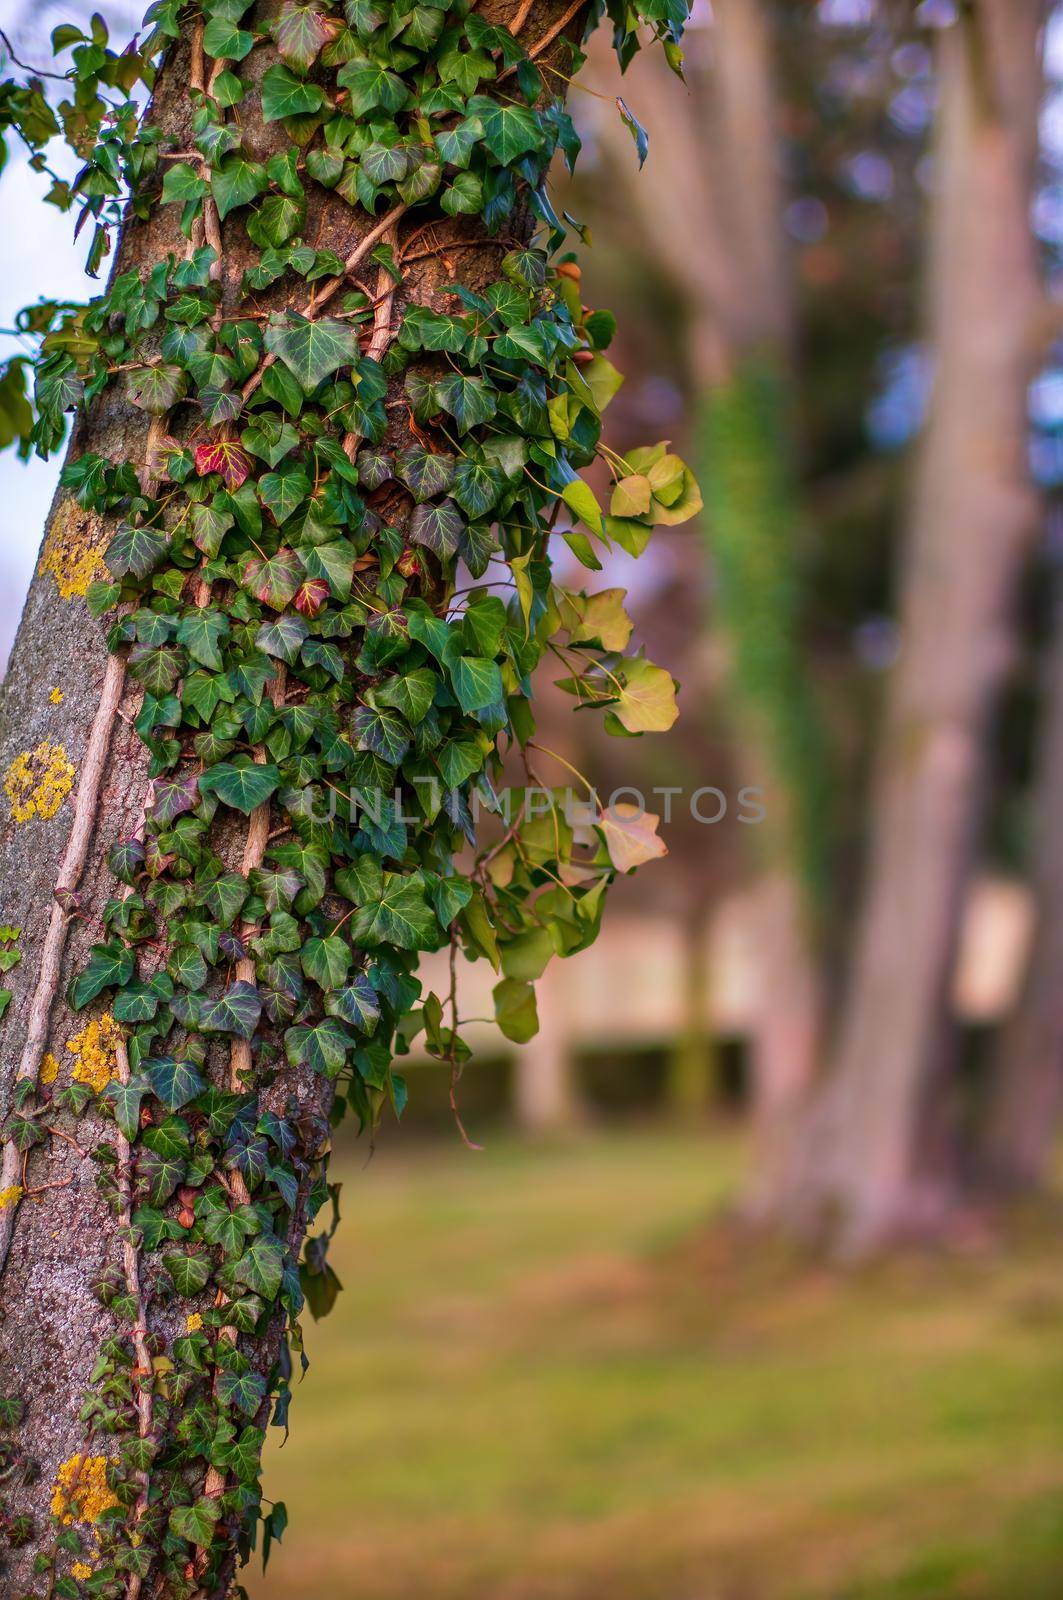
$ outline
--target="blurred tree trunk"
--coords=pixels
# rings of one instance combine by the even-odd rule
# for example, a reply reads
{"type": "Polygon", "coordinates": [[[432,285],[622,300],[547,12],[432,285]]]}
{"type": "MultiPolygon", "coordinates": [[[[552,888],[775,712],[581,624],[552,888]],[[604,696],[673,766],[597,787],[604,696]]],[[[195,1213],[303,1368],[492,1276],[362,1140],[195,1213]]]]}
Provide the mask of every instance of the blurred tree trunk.
{"type": "Polygon", "coordinates": [[[537,981],[537,997],[540,1025],[538,1033],[516,1053],[514,1071],[514,1113],[518,1126],[530,1135],[552,1134],[570,1128],[578,1121],[577,1098],[572,1076],[573,1016],[568,984],[568,974],[561,962],[551,961],[537,981]]]}
{"type": "Polygon", "coordinates": [[[696,893],[678,916],[682,932],[682,971],[680,979],[680,1016],[677,1035],[668,1066],[666,1092],[669,1114],[685,1124],[704,1117],[719,1086],[714,1046],[708,963],[708,952],[710,925],[709,907],[703,895],[696,893]]]}
{"type": "Polygon", "coordinates": [[[863,1252],[900,1231],[935,1226],[948,1203],[951,1174],[922,1157],[948,1073],[952,1031],[948,995],[956,949],[960,908],[977,840],[991,718],[1014,653],[1013,594],[1038,526],[1038,503],[1027,473],[1026,396],[1033,363],[1040,287],[1029,221],[1040,88],[1041,0],[978,0],[961,8],[960,22],[940,33],[938,130],[928,322],[936,369],[931,409],[917,461],[900,595],[901,653],[888,690],[871,814],[869,859],[851,977],[841,1016],[834,1074],[799,1139],[775,1208],[782,1220],[802,1228],[832,1227],[843,1249],[863,1252]]]}
{"type": "Polygon", "coordinates": [[[1052,644],[1046,667],[1036,791],[1031,873],[1036,897],[1035,929],[1021,996],[997,1043],[979,1154],[979,1175],[991,1189],[1006,1193],[1033,1192],[1043,1183],[1056,1140],[1063,1091],[1063,834],[1058,821],[1063,798],[1063,581],[1057,580],[1052,644]]]}
{"type": "MultiPolygon", "coordinates": [[[[714,0],[710,68],[692,76],[689,98],[652,91],[652,178],[630,185],[652,251],[684,299],[692,331],[687,345],[691,386],[697,397],[696,440],[706,505],[704,529],[716,576],[719,621],[729,654],[729,698],[741,781],[765,788],[767,820],[751,833],[766,880],[760,982],[765,1001],[751,1041],[753,1110],[766,1166],[772,1165],[779,1132],[814,1077],[819,1029],[820,995],[814,923],[822,872],[824,764],[819,726],[800,650],[797,554],[802,516],[796,479],[791,402],[791,300],[784,234],[770,10],[761,0],[714,0]]],[[[617,168],[631,170],[628,148],[615,150],[617,168]]],[[[653,75],[650,61],[639,64],[640,83],[653,75]]]]}

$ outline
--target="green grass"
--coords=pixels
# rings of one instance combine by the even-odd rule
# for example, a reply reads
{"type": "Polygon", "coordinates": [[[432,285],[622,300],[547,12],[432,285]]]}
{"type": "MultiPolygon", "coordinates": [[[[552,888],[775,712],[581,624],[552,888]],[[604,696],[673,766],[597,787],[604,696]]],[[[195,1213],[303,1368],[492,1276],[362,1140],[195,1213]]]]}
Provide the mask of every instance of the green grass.
{"type": "Polygon", "coordinates": [[[754,1245],[720,1217],[743,1164],[736,1138],[627,1131],[537,1150],[498,1139],[481,1155],[454,1148],[383,1149],[367,1167],[358,1153],[341,1156],[344,1220],[332,1256],[346,1289],[330,1319],[306,1326],[311,1369],[293,1401],[291,1439],[269,1453],[266,1492],[287,1502],[292,1526],[266,1577],[250,1577],[253,1600],[749,1600],[1046,1600],[1063,1592],[1063,1256],[1056,1226],[1036,1219],[978,1257],[909,1259],[847,1278],[754,1245]]]}

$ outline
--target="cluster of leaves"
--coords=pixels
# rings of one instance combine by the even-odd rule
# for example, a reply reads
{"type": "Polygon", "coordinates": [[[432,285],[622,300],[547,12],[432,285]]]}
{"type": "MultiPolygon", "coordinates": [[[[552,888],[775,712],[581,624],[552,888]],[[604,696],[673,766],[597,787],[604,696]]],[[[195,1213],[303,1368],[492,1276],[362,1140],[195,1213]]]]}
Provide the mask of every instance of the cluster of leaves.
{"type": "MultiPolygon", "coordinates": [[[[21,962],[21,953],[18,947],[21,929],[8,925],[1,925],[0,930],[0,973],[7,973],[21,962]]],[[[3,987],[0,991],[0,1018],[4,1014],[11,1000],[13,992],[3,987]]]]}
{"type": "MultiPolygon", "coordinates": [[[[307,188],[333,190],[359,212],[480,217],[485,237],[533,210],[554,249],[564,234],[543,180],[556,147],[574,160],[578,141],[528,49],[458,0],[408,5],[348,0],[344,11],[284,0],[262,42],[239,0],[211,0],[197,16],[182,0],[155,0],[152,35],[124,71],[150,83],[155,49],[197,25],[216,70],[193,102],[195,159],[171,159],[161,131],[113,108],[87,154],[87,174],[109,170],[139,214],[178,205],[188,252],[118,276],[91,306],[42,311],[32,441],[43,454],[60,444],[67,414],[118,382],[162,438],[149,463],[115,462],[90,450],[64,468],[64,488],[107,525],[106,571],[87,596],[143,693],[135,727],[151,758],[144,826],[108,855],[119,888],[102,910],[104,935],[69,989],[73,1009],[105,1005],[124,1038],[122,1066],[97,1101],[87,1084],[25,1085],[4,1131],[24,1151],[45,1139],[53,1110],[106,1112],[116,1131],[95,1150],[99,1188],[149,1267],[151,1373],[135,1351],[142,1292],[115,1268],[97,1286],[119,1329],[103,1348],[82,1421],[107,1444],[114,1503],[102,1513],[90,1576],[69,1566],[85,1542],[73,1526],[40,1561],[58,1594],[116,1597],[149,1572],[177,1600],[218,1583],[235,1536],[245,1552],[281,1532],[283,1509],[263,1513],[258,1469],[266,1422],[286,1423],[290,1350],[301,1352],[300,1312],[327,1310],[338,1286],[326,1259],[331,1228],[298,1250],[307,1222],[327,1197],[328,1128],[350,1110],[365,1128],[407,1096],[395,1063],[423,1031],[427,1050],[457,1073],[467,1054],[455,1000],[421,992],[421,953],[449,947],[495,966],[495,1017],[509,1039],[526,1040],[537,1028],[533,983],[553,955],[569,955],[595,938],[610,878],[660,851],[645,829],[591,807],[582,821],[534,777],[530,675],[550,651],[579,707],[601,708],[609,731],[631,737],[672,724],[676,689],[668,673],[632,652],[621,591],[566,591],[552,575],[553,528],[588,571],[614,546],[639,555],[655,522],[682,522],[701,505],[689,471],[664,443],[620,457],[601,444],[601,413],[621,380],[606,356],[613,318],[582,307],[577,265],[519,241],[487,288],[454,283],[426,304],[411,296],[403,246],[380,246],[371,257],[395,287],[395,323],[378,343],[374,309],[336,255],[305,242],[307,188]],[[261,114],[289,135],[282,152],[259,164],[226,114],[248,94],[240,65],[261,41],[273,56],[261,80],[261,114]],[[227,264],[204,239],[207,214],[244,229],[254,249],[237,315],[222,306],[227,264]],[[523,753],[530,789],[500,798],[503,756],[523,753]],[[580,472],[601,455],[614,478],[607,507],[580,472]],[[258,314],[249,298],[267,290],[277,310],[258,314]],[[153,1399],[147,1432],[137,1402],[146,1385],[153,1399]],[[374,357],[363,351],[363,324],[374,319],[374,357]],[[285,1330],[285,1359],[262,1363],[285,1330]],[[484,844],[482,813],[499,817],[484,844]]],[[[643,22],[674,52],[685,10],[676,0],[607,1],[618,50],[626,63],[643,22]]],[[[75,50],[78,104],[117,76],[99,39],[75,50]]]]}

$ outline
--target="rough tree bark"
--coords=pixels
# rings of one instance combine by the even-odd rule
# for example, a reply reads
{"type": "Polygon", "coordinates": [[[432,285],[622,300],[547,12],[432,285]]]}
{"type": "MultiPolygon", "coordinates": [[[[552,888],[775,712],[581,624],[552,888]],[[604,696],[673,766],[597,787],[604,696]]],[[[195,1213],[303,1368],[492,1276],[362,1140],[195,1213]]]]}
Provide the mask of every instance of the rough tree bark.
{"type": "Polygon", "coordinates": [[[1056,1142],[1063,1091],[1063,841],[1059,824],[1060,798],[1063,794],[1063,589],[1057,589],[1053,618],[1053,637],[1045,667],[1042,719],[1034,801],[1034,833],[1030,869],[1036,900],[1035,926],[1026,973],[1018,1000],[997,1041],[978,1157],[979,1177],[993,1191],[1006,1194],[1032,1193],[1043,1185],[1056,1142]]]}
{"type": "MultiPolygon", "coordinates": [[[[762,877],[759,989],[763,999],[751,1041],[752,1110],[760,1145],[758,1188],[774,1168],[780,1135],[815,1075],[822,1007],[815,933],[816,894],[822,886],[825,768],[822,739],[799,644],[797,555],[801,523],[790,393],[792,378],[792,299],[783,222],[784,207],[770,10],[761,0],[720,0],[713,8],[709,66],[693,75],[688,99],[654,95],[653,181],[631,184],[632,199],[658,259],[682,296],[691,329],[687,345],[691,388],[698,398],[697,438],[706,506],[702,524],[716,579],[718,607],[714,620],[725,636],[730,661],[728,693],[741,780],[766,789],[766,822],[751,832],[762,877]]],[[[640,76],[654,78],[658,63],[640,62],[640,76]]]]}
{"type": "Polygon", "coordinates": [[[871,813],[869,861],[848,992],[843,1006],[833,1076],[795,1141],[786,1179],[774,1201],[779,1220],[802,1230],[830,1228],[845,1251],[863,1252],[901,1231],[936,1225],[949,1199],[949,1175],[937,1160],[921,1161],[927,1129],[937,1125],[949,1048],[948,988],[955,957],[960,906],[977,840],[989,725],[1014,649],[1012,606],[1017,581],[1037,530],[1039,513],[1026,459],[1026,391],[1035,358],[1040,285],[1029,221],[1039,95],[1040,0],[979,0],[962,8],[959,22],[939,35],[939,139],[934,193],[929,332],[935,367],[930,416],[918,456],[900,590],[900,656],[889,686],[871,813]]]}
{"type": "MultiPolygon", "coordinates": [[[[132,726],[141,693],[103,646],[104,625],[91,620],[83,597],[89,582],[102,574],[101,551],[110,533],[61,492],[54,503],[3,693],[1,741],[0,921],[19,927],[22,957],[0,1039],[3,1109],[9,1109],[20,1060],[43,1060],[45,1076],[113,1067],[116,1052],[94,1009],[74,1015],[64,999],[67,984],[99,937],[99,911],[117,888],[104,857],[116,840],[132,835],[144,815],[146,754],[132,726]],[[48,968],[57,961],[59,981],[52,999],[48,968]]],[[[3,1492],[7,1514],[32,1518],[33,1533],[20,1547],[4,1551],[0,1588],[10,1599],[43,1593],[33,1560],[53,1542],[49,1516],[60,1466],[85,1449],[86,1425],[78,1418],[101,1345],[119,1326],[92,1291],[101,1270],[127,1262],[116,1219],[97,1192],[89,1148],[115,1129],[89,1114],[77,1120],[57,1114],[49,1141],[15,1162],[15,1182],[26,1185],[0,1286],[0,1393],[22,1399],[27,1410],[5,1460],[3,1492]]],[[[408,298],[450,309],[441,287],[458,276],[474,290],[497,278],[498,241],[489,241],[479,219],[436,217],[430,241],[404,217],[392,233],[396,258],[407,256],[403,285],[388,303],[393,325],[408,298]]],[[[155,90],[152,115],[174,149],[187,149],[191,143],[189,86],[203,88],[203,55],[187,37],[172,49],[155,90]]],[[[146,418],[110,391],[78,428],[71,450],[145,462],[146,418]]],[[[380,235],[379,222],[318,186],[308,187],[307,239],[348,259],[358,243],[380,235]]],[[[118,251],[118,269],[143,268],[187,247],[177,228],[179,207],[169,206],[127,226],[118,251]]],[[[501,2],[482,7],[489,21],[505,23],[518,11],[529,42],[551,35],[542,61],[556,61],[566,34],[575,35],[584,17],[556,0],[515,7],[501,2]]],[[[328,1091],[309,1068],[284,1068],[269,1093],[280,1105],[293,1093],[310,1118],[328,1110],[328,1091]]],[[[241,274],[251,258],[244,229],[232,218],[222,228],[225,312],[238,310],[241,274]]],[[[264,123],[255,86],[240,108],[245,148],[263,161],[283,142],[278,124],[264,123]]],[[[137,1337],[139,1366],[151,1359],[143,1334],[172,1340],[177,1307],[149,1303],[137,1337]]],[[[271,1367],[281,1346],[277,1324],[261,1340],[242,1334],[241,1345],[263,1372],[271,1367]]],[[[256,87],[277,54],[271,43],[256,45],[242,71],[256,87]]],[[[225,851],[235,869],[247,864],[247,830],[233,830],[225,851]]],[[[388,448],[408,440],[405,409],[393,409],[388,448]]],[[[512,220],[507,236],[530,237],[532,220],[525,214],[512,220]]],[[[228,1085],[227,1060],[210,1058],[211,1076],[228,1085]]],[[[8,1194],[0,1195],[0,1224],[10,1221],[15,1209],[8,1194]]],[[[255,298],[257,311],[285,303],[267,293],[255,298]]],[[[254,814],[253,831],[269,832],[270,816],[254,814]]],[[[178,418],[170,430],[186,438],[191,424],[178,418]]],[[[225,1583],[235,1561],[235,1527],[225,1583]]],[[[251,25],[262,26],[267,10],[259,8],[251,25]]]]}

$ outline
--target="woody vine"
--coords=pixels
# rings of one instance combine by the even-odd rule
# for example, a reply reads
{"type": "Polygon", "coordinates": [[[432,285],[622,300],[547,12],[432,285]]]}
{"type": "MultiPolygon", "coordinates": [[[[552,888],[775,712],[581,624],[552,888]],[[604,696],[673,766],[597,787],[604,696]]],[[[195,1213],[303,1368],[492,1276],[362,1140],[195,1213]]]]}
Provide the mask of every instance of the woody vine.
{"type": "MultiPolygon", "coordinates": [[[[339,1288],[326,1260],[339,1197],[327,1178],[329,1132],[349,1113],[368,1129],[407,1098],[397,1062],[419,1035],[455,1085],[466,1057],[456,983],[458,955],[492,963],[497,1025],[515,1042],[536,1031],[534,983],[546,963],[594,940],[610,879],[661,852],[651,821],[593,800],[581,826],[542,777],[529,680],[548,656],[577,708],[626,738],[672,725],[676,685],[631,645],[621,591],[562,587],[551,562],[560,541],[591,574],[612,546],[640,555],[655,523],[682,523],[701,506],[690,472],[663,442],[619,455],[601,439],[601,414],[621,380],[606,356],[614,320],[587,307],[546,178],[556,150],[572,165],[580,145],[562,96],[589,26],[607,16],[622,67],[652,38],[679,71],[684,0],[472,7],[467,0],[346,0],[346,4],[155,1],[144,40],[116,53],[101,18],[52,36],[73,63],[53,84],[17,64],[0,90],[0,123],[27,144],[56,204],[76,209],[94,273],[119,244],[110,286],[86,307],[40,303],[20,316],[37,353],[12,357],[0,375],[0,439],[48,455],[78,418],[62,480],[67,516],[44,553],[60,589],[104,627],[110,657],[78,770],[51,740],[21,753],[4,778],[13,822],[30,828],[65,820],[53,903],[38,948],[0,928],[0,965],[11,974],[5,1057],[11,1073],[0,1185],[0,1259],[6,1259],[27,1206],[48,1206],[53,1150],[88,1162],[115,1223],[115,1250],[94,1281],[106,1331],[86,1380],[76,1448],[43,1476],[25,1432],[26,1396],[4,1392],[0,1525],[17,1596],[202,1597],[235,1594],[235,1563],[283,1532],[284,1509],[264,1501],[258,1474],[267,1425],[286,1426],[292,1364],[302,1358],[301,1313],[326,1313],[339,1288]],[[71,935],[91,918],[78,892],[92,855],[117,720],[132,683],[145,784],[127,833],[104,842],[111,881],[86,958],[70,968],[71,935]],[[421,952],[450,948],[451,991],[424,994],[417,972],[421,952]],[[171,246],[128,265],[123,257],[161,216],[171,246]],[[48,151],[62,137],[83,162],[72,182],[51,171],[48,151]],[[516,762],[524,782],[499,820],[502,761],[516,762]],[[51,1035],[62,996],[83,1030],[58,1045],[51,1035]],[[581,472],[598,457],[613,480],[603,505],[581,472]],[[139,440],[135,456],[105,447],[114,437],[139,440]]],[[[646,137],[621,100],[641,157],[646,137]]]]}

